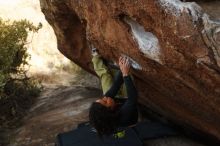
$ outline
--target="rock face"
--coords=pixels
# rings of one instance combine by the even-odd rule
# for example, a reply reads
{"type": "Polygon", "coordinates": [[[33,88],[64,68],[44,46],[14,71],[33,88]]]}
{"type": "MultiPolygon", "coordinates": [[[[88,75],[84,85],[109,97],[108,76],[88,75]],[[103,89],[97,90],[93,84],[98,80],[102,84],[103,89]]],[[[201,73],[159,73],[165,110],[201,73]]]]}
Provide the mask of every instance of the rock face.
{"type": "Polygon", "coordinates": [[[58,48],[65,56],[79,65],[91,73],[94,73],[91,62],[91,57],[89,44],[93,44],[98,49],[100,54],[107,60],[116,61],[121,54],[130,57],[132,64],[132,72],[139,95],[139,102],[149,108],[171,120],[183,126],[194,128],[211,136],[220,140],[220,41],[220,21],[211,19],[197,3],[187,2],[182,2],[178,0],[94,0],[40,0],[42,11],[53,28],[57,37],[58,44],[58,48]]]}

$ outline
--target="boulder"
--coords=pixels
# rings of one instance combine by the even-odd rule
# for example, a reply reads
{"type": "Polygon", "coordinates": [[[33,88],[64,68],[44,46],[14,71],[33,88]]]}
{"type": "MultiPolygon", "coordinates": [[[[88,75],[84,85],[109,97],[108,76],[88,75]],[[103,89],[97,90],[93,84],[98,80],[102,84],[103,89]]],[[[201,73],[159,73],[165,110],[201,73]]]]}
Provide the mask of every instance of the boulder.
{"type": "MultiPolygon", "coordinates": [[[[52,26],[57,37],[58,48],[62,54],[89,72],[94,74],[91,58],[90,44],[94,45],[105,60],[117,62],[119,55],[124,55],[130,58],[132,65],[132,72],[139,95],[138,99],[140,103],[165,117],[170,120],[183,126],[192,128],[205,133],[214,138],[220,141],[220,38],[220,21],[214,17],[210,17],[201,6],[194,2],[175,0],[81,0],[40,0],[42,12],[44,13],[47,20],[52,26]]],[[[200,0],[195,1],[200,3],[200,0]]],[[[212,1],[218,3],[217,1],[212,1]]]]}

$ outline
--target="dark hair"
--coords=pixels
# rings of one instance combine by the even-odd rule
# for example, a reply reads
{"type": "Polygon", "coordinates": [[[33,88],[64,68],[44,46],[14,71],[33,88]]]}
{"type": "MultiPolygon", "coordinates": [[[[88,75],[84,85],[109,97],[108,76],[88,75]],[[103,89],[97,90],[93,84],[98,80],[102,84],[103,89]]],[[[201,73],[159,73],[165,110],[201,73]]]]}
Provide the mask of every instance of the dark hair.
{"type": "Polygon", "coordinates": [[[89,115],[90,124],[97,130],[99,136],[102,137],[104,135],[108,135],[112,134],[116,131],[118,124],[119,116],[118,112],[109,108],[104,106],[101,104],[97,102],[93,102],[90,108],[89,115]]]}

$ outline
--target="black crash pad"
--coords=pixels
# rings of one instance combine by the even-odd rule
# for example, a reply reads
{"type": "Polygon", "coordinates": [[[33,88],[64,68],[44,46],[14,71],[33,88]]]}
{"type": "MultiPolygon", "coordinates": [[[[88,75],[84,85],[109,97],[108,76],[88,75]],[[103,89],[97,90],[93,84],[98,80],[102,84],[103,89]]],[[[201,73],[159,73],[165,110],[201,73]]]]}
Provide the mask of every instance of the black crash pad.
{"type": "Polygon", "coordinates": [[[126,146],[142,146],[142,142],[141,141],[134,130],[131,128],[126,128],[121,130],[122,132],[123,130],[125,134],[126,135],[120,138],[119,138],[114,135],[106,137],[104,137],[101,139],[98,137],[96,132],[94,128],[93,128],[89,125],[85,125],[87,126],[79,126],[77,129],[64,133],[58,135],[58,146],[126,146]]]}
{"type": "Polygon", "coordinates": [[[85,123],[79,124],[77,128],[71,131],[59,134],[58,133],[57,140],[57,146],[141,146],[143,145],[142,141],[146,139],[158,138],[160,137],[176,135],[177,133],[173,129],[168,126],[158,123],[142,122],[133,127],[120,128],[118,134],[116,134],[109,136],[104,136],[101,140],[97,135],[96,130],[87,123],[85,123]]]}

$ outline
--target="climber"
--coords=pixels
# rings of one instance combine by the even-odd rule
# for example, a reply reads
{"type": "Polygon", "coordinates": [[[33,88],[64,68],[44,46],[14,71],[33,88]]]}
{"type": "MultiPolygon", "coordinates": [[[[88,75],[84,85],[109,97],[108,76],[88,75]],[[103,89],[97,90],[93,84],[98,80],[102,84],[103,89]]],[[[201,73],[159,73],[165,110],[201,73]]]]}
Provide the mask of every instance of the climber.
{"type": "Polygon", "coordinates": [[[95,71],[100,78],[103,92],[103,97],[93,102],[90,108],[89,115],[90,124],[95,128],[99,136],[101,137],[105,135],[110,135],[116,133],[119,127],[125,127],[133,125],[137,123],[138,116],[137,107],[137,92],[134,86],[130,74],[129,76],[130,66],[129,59],[126,57],[120,57],[118,63],[120,70],[116,73],[114,82],[110,73],[110,69],[106,66],[101,58],[97,52],[95,48],[93,48],[92,51],[93,58],[92,59],[95,71]],[[120,98],[116,97],[119,90],[124,81],[127,97],[123,103],[121,104],[116,101],[120,98]]]}
{"type": "Polygon", "coordinates": [[[89,115],[89,122],[80,123],[77,128],[70,131],[58,134],[57,139],[57,144],[60,146],[66,146],[75,145],[86,146],[91,145],[98,146],[102,145],[103,146],[141,146],[143,145],[142,141],[149,139],[158,138],[168,136],[172,136],[178,134],[171,128],[161,123],[148,121],[142,122],[137,123],[138,116],[137,107],[137,92],[133,84],[129,71],[130,67],[129,60],[127,57],[120,57],[118,62],[119,68],[117,70],[114,81],[112,77],[112,67],[106,67],[110,65],[104,61],[94,48],[92,52],[93,57],[92,60],[94,66],[94,70],[100,78],[103,91],[103,97],[93,102],[90,108],[89,115]],[[120,88],[123,85],[125,85],[127,96],[125,96],[120,88]],[[126,97],[128,98],[118,98],[120,97],[126,97]]]}

